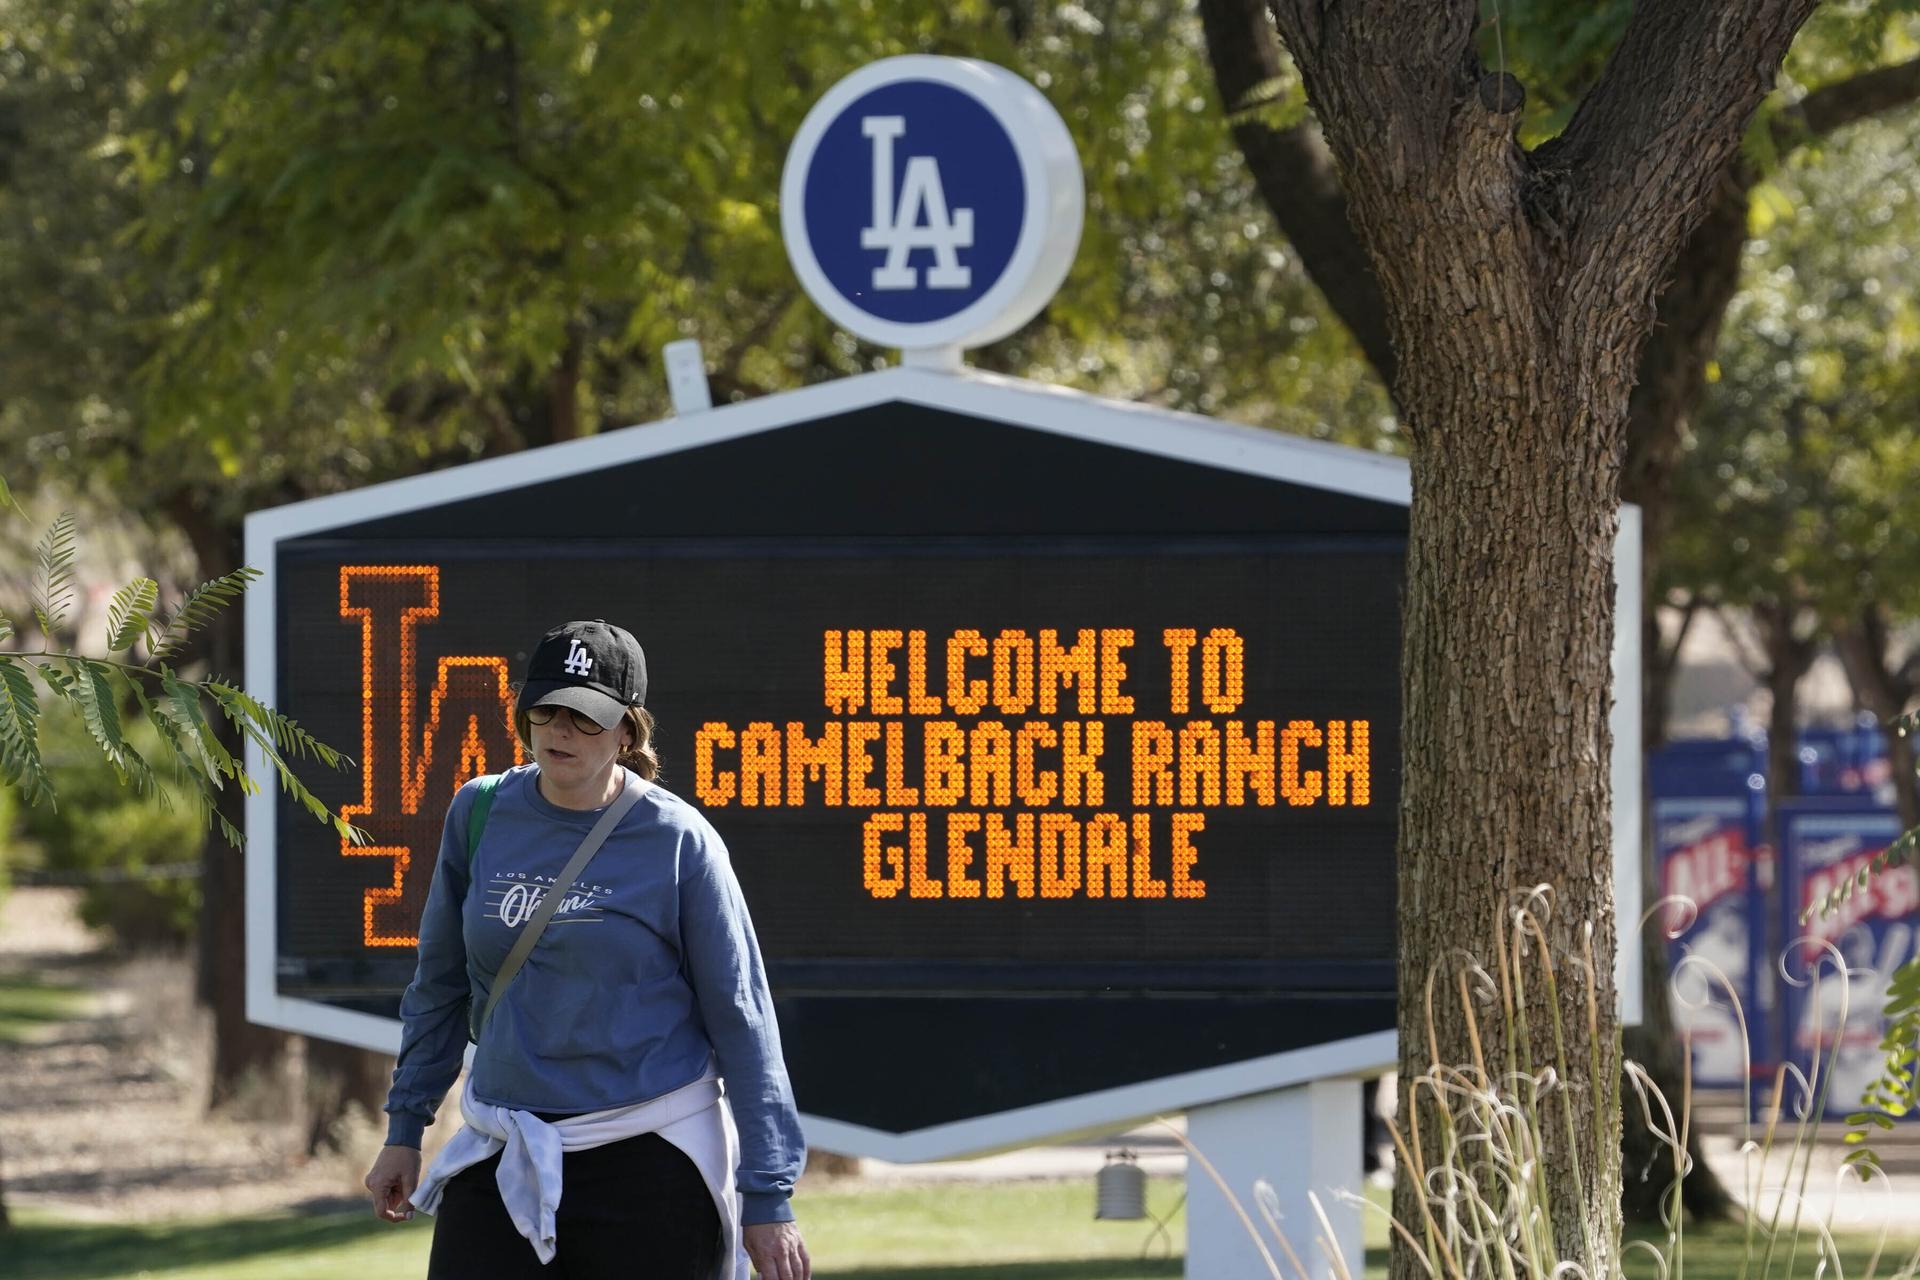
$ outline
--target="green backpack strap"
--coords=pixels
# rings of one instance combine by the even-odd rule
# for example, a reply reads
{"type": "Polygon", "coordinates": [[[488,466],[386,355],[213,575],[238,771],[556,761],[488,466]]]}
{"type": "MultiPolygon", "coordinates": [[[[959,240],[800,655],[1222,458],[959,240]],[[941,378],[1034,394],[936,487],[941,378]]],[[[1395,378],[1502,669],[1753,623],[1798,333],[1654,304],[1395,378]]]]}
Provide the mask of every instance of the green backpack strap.
{"type": "Polygon", "coordinates": [[[492,806],[495,793],[504,775],[486,775],[478,779],[477,794],[469,815],[466,844],[469,872],[492,806]]]}

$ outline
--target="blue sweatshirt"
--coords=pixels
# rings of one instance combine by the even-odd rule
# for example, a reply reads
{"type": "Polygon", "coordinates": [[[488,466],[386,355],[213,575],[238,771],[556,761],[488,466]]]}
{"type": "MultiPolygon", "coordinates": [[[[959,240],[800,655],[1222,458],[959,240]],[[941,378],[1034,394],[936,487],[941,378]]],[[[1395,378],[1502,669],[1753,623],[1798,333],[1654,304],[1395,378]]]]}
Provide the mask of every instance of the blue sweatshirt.
{"type": "MultiPolygon", "coordinates": [[[[737,1177],[746,1225],[793,1219],[789,1198],[804,1161],[804,1143],[781,1051],[775,1015],[751,921],[720,836],[692,806],[657,785],[645,782],[643,795],[583,870],[482,1030],[473,1065],[474,1095],[488,1104],[546,1114],[580,1114],[649,1100],[692,1082],[717,1062],[740,1135],[741,1162],[737,1177]]],[[[402,1040],[388,1100],[388,1144],[416,1147],[460,1069],[467,1040],[469,999],[476,1020],[521,929],[600,814],[557,807],[538,793],[536,765],[503,774],[469,875],[466,836],[477,785],[466,784],[450,806],[419,935],[419,967],[401,1003],[402,1040]]]]}

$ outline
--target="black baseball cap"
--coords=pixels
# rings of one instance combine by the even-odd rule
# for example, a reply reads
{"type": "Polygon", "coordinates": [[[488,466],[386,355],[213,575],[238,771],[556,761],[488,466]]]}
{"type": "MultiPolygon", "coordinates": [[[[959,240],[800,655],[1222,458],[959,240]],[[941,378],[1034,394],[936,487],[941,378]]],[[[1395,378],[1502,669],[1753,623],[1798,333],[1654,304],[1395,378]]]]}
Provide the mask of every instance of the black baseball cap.
{"type": "Polygon", "coordinates": [[[647,685],[646,665],[642,649],[630,632],[601,620],[571,621],[546,632],[531,655],[517,703],[516,714],[544,704],[580,711],[606,730],[617,725],[628,707],[644,705],[647,685]]]}

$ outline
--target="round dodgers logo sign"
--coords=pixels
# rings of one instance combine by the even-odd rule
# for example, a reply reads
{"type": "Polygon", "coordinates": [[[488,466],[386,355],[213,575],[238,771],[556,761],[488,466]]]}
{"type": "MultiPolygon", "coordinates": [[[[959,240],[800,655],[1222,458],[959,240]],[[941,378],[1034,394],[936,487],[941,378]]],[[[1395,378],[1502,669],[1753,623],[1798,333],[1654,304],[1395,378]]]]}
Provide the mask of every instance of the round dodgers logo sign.
{"type": "Polygon", "coordinates": [[[1079,239],[1085,198],[1077,155],[1063,121],[1037,89],[1002,68],[978,61],[907,55],[871,64],[840,80],[808,113],[790,149],[782,182],[782,226],[791,261],[806,291],[836,323],[868,341],[909,350],[983,345],[1015,331],[1041,309],[1065,277],[1079,239]]]}

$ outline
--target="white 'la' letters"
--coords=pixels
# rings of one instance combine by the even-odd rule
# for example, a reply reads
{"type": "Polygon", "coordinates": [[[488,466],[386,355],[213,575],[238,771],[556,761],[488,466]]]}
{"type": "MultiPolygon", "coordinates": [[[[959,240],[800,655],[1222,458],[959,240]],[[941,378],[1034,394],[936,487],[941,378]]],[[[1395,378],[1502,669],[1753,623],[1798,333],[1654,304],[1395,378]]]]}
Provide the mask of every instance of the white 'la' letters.
{"type": "Polygon", "coordinates": [[[886,262],[873,270],[872,280],[875,290],[900,290],[918,288],[918,271],[907,262],[912,249],[932,249],[936,263],[927,271],[927,287],[937,289],[968,288],[972,271],[958,263],[956,250],[973,245],[973,210],[969,208],[949,210],[937,162],[932,156],[909,157],[897,207],[893,200],[894,140],[905,133],[905,119],[899,116],[862,117],[862,131],[873,143],[872,225],[862,231],[862,248],[887,250],[886,262]]]}

